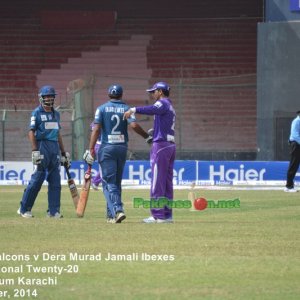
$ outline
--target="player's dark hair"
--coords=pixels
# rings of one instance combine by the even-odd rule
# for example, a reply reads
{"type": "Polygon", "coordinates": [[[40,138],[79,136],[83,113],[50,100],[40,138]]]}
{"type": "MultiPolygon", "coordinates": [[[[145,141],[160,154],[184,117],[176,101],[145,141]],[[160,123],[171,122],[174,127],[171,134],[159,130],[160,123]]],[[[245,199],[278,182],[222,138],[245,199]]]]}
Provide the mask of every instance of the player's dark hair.
{"type": "Polygon", "coordinates": [[[170,91],[166,90],[162,90],[163,94],[168,97],[170,93],[170,91]]]}

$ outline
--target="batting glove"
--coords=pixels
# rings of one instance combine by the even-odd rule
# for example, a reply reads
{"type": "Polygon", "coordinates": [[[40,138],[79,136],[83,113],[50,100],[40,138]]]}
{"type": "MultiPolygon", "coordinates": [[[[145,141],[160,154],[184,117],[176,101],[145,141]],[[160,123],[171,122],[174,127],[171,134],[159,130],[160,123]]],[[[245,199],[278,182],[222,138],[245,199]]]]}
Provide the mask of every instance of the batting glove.
{"type": "Polygon", "coordinates": [[[41,163],[41,160],[45,157],[39,153],[41,152],[39,151],[32,151],[32,163],[35,165],[37,165],[41,163]]]}
{"type": "Polygon", "coordinates": [[[88,164],[91,165],[93,164],[95,160],[94,157],[94,152],[93,154],[90,150],[86,150],[83,156],[83,160],[88,164]]]}
{"type": "Polygon", "coordinates": [[[149,137],[147,138],[145,138],[146,143],[148,144],[152,144],[153,142],[153,137],[149,135],[149,137]]]}
{"type": "Polygon", "coordinates": [[[153,132],[154,132],[153,128],[152,128],[148,130],[148,134],[149,134],[148,138],[145,139],[146,143],[148,144],[152,144],[153,142],[153,132]]]}
{"type": "Polygon", "coordinates": [[[67,167],[65,168],[69,168],[71,165],[71,158],[69,153],[67,152],[62,152],[61,155],[61,160],[60,158],[61,165],[67,167]]]}
{"type": "Polygon", "coordinates": [[[150,136],[153,136],[154,130],[155,129],[151,128],[147,131],[150,136]]]}

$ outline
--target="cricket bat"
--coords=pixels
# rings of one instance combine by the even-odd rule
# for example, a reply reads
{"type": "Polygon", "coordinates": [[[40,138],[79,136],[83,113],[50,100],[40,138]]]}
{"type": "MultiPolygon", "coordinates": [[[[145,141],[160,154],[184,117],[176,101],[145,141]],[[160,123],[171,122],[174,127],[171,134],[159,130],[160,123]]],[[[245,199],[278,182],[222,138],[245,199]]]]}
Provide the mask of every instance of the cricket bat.
{"type": "Polygon", "coordinates": [[[86,207],[88,199],[90,189],[91,181],[91,165],[88,165],[88,169],[86,172],[84,177],[84,181],[77,207],[76,212],[78,217],[83,217],[86,207]]]}
{"type": "Polygon", "coordinates": [[[192,205],[191,211],[192,210],[194,210],[194,202],[196,198],[196,193],[194,191],[195,184],[194,181],[191,185],[191,189],[189,193],[188,194],[188,200],[190,200],[192,205]]]}
{"type": "Polygon", "coordinates": [[[79,199],[79,196],[77,188],[74,180],[71,176],[68,167],[65,166],[64,165],[68,180],[68,185],[71,195],[75,208],[76,210],[77,208],[78,203],[79,199]]]}

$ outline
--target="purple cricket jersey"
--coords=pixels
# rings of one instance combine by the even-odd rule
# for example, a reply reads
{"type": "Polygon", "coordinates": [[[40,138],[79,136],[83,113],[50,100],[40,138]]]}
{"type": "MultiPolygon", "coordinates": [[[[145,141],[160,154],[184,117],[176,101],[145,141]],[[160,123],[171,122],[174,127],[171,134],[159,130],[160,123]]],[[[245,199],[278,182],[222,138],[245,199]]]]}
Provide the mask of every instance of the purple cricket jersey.
{"type": "Polygon", "coordinates": [[[154,115],[154,123],[153,142],[158,142],[162,141],[175,142],[175,120],[176,116],[174,108],[173,108],[171,100],[167,98],[165,98],[156,101],[153,105],[141,107],[136,107],[136,113],[140,114],[149,115],[154,115]]]}
{"type": "MultiPolygon", "coordinates": [[[[176,115],[170,99],[166,98],[156,101],[152,106],[136,107],[136,113],[148,115],[154,115],[154,121],[153,144],[151,150],[150,161],[152,177],[151,182],[151,189],[150,193],[151,199],[155,199],[166,198],[173,201],[173,167],[175,159],[176,149],[174,133],[175,125],[175,119],[176,115]]],[[[172,219],[172,208],[166,206],[162,208],[151,208],[151,213],[154,218],[159,219],[172,219]]]]}

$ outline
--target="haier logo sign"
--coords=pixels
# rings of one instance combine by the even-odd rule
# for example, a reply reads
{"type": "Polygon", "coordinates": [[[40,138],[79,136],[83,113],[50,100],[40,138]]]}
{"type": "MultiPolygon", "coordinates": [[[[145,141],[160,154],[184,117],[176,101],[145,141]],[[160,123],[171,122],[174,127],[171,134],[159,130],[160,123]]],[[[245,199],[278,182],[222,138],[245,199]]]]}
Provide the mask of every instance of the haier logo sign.
{"type": "Polygon", "coordinates": [[[210,161],[198,161],[198,180],[204,180],[214,182],[226,182],[241,181],[246,182],[263,181],[286,180],[286,173],[288,165],[288,162],[272,162],[244,161],[218,161],[214,162],[210,161]]]}
{"type": "Polygon", "coordinates": [[[244,168],[246,167],[242,164],[235,168],[225,168],[225,165],[216,166],[212,165],[209,168],[209,180],[214,181],[249,181],[253,180],[257,181],[257,180],[261,181],[265,179],[263,177],[266,172],[266,169],[264,168],[260,170],[259,171],[251,168],[247,169],[244,168]]]}
{"type": "MultiPolygon", "coordinates": [[[[264,182],[285,181],[288,167],[288,162],[277,162],[267,161],[263,162],[253,161],[190,161],[175,161],[173,171],[173,183],[177,185],[189,185],[195,181],[204,184],[234,184],[234,182],[243,182],[252,184],[255,182],[264,182]]],[[[33,171],[33,166],[31,162],[0,162],[0,184],[27,184],[33,171]]],[[[127,161],[124,168],[123,179],[128,181],[137,181],[138,185],[149,184],[151,177],[151,170],[149,161],[127,161]]],[[[72,177],[81,184],[84,177],[84,173],[88,166],[81,161],[73,161],[70,171],[72,177]]],[[[92,172],[93,176],[97,173],[99,166],[95,161],[92,172]]],[[[66,182],[66,176],[64,168],[61,168],[61,179],[66,182]]],[[[296,174],[295,182],[299,181],[300,176],[300,172],[296,174]]]]}
{"type": "MultiPolygon", "coordinates": [[[[129,164],[128,167],[128,179],[131,180],[135,180],[133,179],[144,181],[150,181],[151,179],[151,170],[150,166],[148,167],[145,166],[140,164],[129,164]]],[[[174,169],[173,172],[173,177],[174,179],[183,180],[183,174],[185,169],[183,168],[179,168],[178,170],[174,169]]]]}
{"type": "MultiPolygon", "coordinates": [[[[124,174],[123,179],[132,180],[138,180],[142,183],[145,182],[149,182],[151,179],[151,169],[149,161],[127,161],[124,170],[124,174]]],[[[195,181],[196,177],[196,161],[175,161],[174,165],[173,174],[173,180],[178,184],[183,184],[187,182],[195,181]]]]}
{"type": "Polygon", "coordinates": [[[145,181],[150,181],[151,179],[151,171],[150,166],[147,167],[143,165],[139,165],[129,164],[128,167],[128,179],[131,180],[137,179],[142,181],[147,180],[145,181]]]}

